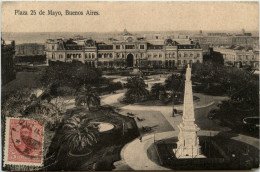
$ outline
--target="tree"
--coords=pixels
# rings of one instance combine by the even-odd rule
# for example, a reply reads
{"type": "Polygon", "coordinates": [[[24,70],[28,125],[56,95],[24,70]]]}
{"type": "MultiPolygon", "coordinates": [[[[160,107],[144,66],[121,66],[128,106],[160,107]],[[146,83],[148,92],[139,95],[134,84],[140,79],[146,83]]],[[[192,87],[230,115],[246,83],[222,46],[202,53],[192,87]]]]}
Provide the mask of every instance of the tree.
{"type": "Polygon", "coordinates": [[[180,99],[184,93],[184,76],[183,72],[180,74],[173,74],[166,79],[165,82],[165,88],[168,90],[172,91],[171,99],[173,100],[173,114],[175,113],[174,110],[174,106],[175,102],[179,96],[180,99]]]}
{"type": "Polygon", "coordinates": [[[90,147],[94,146],[97,142],[98,127],[97,127],[93,124],[89,123],[89,121],[86,117],[81,118],[78,116],[74,116],[65,121],[63,128],[63,133],[61,137],[60,144],[66,146],[64,147],[68,147],[70,151],[76,153],[80,153],[90,147]]]}
{"type": "Polygon", "coordinates": [[[60,97],[58,96],[63,96],[59,90],[62,87],[66,87],[71,88],[76,91],[71,94],[74,94],[78,91],[85,85],[97,86],[98,87],[103,80],[101,71],[97,69],[89,68],[87,65],[77,61],[73,61],[72,63],[58,62],[51,62],[50,64],[43,73],[41,80],[42,85],[43,87],[44,93],[43,95],[44,99],[48,99],[49,101],[53,98],[60,97]]]}
{"type": "Polygon", "coordinates": [[[75,102],[76,106],[79,106],[83,104],[88,110],[89,110],[89,109],[91,105],[96,107],[100,106],[100,98],[96,91],[90,86],[88,85],[86,86],[81,88],[77,95],[76,99],[75,97],[75,102]]]}
{"type": "Polygon", "coordinates": [[[61,113],[58,107],[51,103],[50,102],[42,101],[38,99],[36,99],[36,100],[32,102],[30,106],[29,106],[24,110],[23,115],[24,116],[28,118],[38,120],[36,121],[41,121],[48,129],[52,130],[58,127],[62,120],[61,117],[61,113]]]}
{"type": "Polygon", "coordinates": [[[125,94],[125,99],[126,101],[130,100],[135,102],[141,99],[142,99],[149,94],[149,91],[145,88],[146,86],[144,82],[143,78],[139,77],[140,76],[136,76],[127,79],[127,82],[125,86],[127,88],[127,92],[125,94]]]}
{"type": "Polygon", "coordinates": [[[172,75],[168,77],[165,81],[165,86],[166,90],[168,90],[172,91],[172,95],[183,94],[184,90],[184,75],[180,74],[172,74],[172,75]]]}
{"type": "Polygon", "coordinates": [[[161,83],[157,83],[153,85],[150,92],[152,96],[156,99],[160,99],[160,94],[165,94],[166,91],[164,85],[160,84],[161,83]]]}
{"type": "Polygon", "coordinates": [[[23,89],[19,90],[16,90],[12,92],[8,93],[10,94],[2,97],[1,105],[2,117],[16,117],[21,116],[24,111],[31,103],[35,96],[34,95],[32,96],[31,94],[32,90],[28,89],[23,89]]]}
{"type": "Polygon", "coordinates": [[[36,120],[41,121],[50,129],[53,129],[59,125],[61,118],[61,113],[58,108],[58,107],[51,103],[45,102],[47,101],[42,101],[40,97],[36,97],[35,95],[31,93],[33,91],[28,89],[24,89],[20,91],[16,91],[10,94],[9,95],[8,97],[3,99],[2,104],[2,116],[7,117],[25,117],[36,120]]]}

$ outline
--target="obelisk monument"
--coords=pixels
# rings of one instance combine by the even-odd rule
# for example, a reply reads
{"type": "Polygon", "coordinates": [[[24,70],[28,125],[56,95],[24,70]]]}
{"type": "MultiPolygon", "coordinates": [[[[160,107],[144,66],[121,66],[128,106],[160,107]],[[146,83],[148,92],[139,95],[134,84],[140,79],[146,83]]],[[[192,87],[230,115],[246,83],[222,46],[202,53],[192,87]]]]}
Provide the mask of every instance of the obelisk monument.
{"type": "Polygon", "coordinates": [[[183,113],[182,122],[178,127],[180,130],[178,137],[177,148],[173,150],[177,158],[204,158],[206,157],[201,154],[201,148],[199,144],[199,139],[196,132],[200,130],[195,123],[194,111],[193,98],[192,88],[191,77],[191,69],[189,65],[188,66],[186,72],[185,89],[184,98],[184,102],[183,113]]]}

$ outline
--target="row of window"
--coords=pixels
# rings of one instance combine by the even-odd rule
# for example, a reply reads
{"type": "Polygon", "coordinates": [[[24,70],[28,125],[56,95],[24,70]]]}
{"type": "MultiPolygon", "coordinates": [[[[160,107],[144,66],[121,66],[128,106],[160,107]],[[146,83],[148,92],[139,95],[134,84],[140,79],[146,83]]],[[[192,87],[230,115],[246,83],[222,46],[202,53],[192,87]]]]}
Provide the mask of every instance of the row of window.
{"type": "Polygon", "coordinates": [[[112,58],[113,56],[113,54],[111,53],[99,53],[98,56],[98,58],[112,58]]]}
{"type": "Polygon", "coordinates": [[[93,53],[86,53],[85,55],[85,59],[89,58],[90,59],[94,59],[95,58],[95,54],[93,53]]]}
{"type": "MultiPolygon", "coordinates": [[[[169,60],[171,61],[165,61],[165,66],[174,66],[175,64],[179,65],[184,64],[189,64],[187,63],[192,64],[193,62],[193,60],[176,60],[178,61],[172,60],[173,61],[169,60]]],[[[99,61],[98,63],[99,67],[101,65],[108,66],[106,65],[111,66],[115,64],[116,65],[122,65],[126,63],[122,61],[115,61],[117,62],[111,61],[99,61]]],[[[164,62],[160,60],[158,61],[143,61],[139,62],[142,64],[155,65],[159,64],[157,65],[162,65],[163,63],[164,62]]],[[[196,62],[200,63],[200,62],[198,59],[196,62]]],[[[139,64],[138,60],[137,63],[138,64],[139,64]]]]}
{"type": "MultiPolygon", "coordinates": [[[[119,45],[116,45],[116,49],[121,49],[122,46],[122,49],[135,49],[136,48],[135,45],[124,45],[126,46],[122,45],[123,46],[119,45]]],[[[140,45],[139,48],[141,49],[145,49],[145,46],[144,45],[140,45]]]]}
{"type": "MultiPolygon", "coordinates": [[[[69,59],[73,59],[71,58],[75,59],[76,57],[76,59],[81,58],[81,54],[67,54],[67,58],[69,59]]],[[[61,54],[61,56],[62,56],[62,55],[61,54]]]]}
{"type": "MultiPolygon", "coordinates": [[[[111,53],[99,53],[98,56],[98,58],[113,58],[113,54],[111,53]]],[[[71,59],[74,58],[81,58],[81,54],[67,54],[67,58],[71,59]]],[[[152,58],[158,58],[156,57],[162,58],[162,54],[161,53],[157,54],[156,52],[156,54],[152,54],[148,53],[148,58],[154,57],[152,58]]],[[[93,59],[95,58],[95,54],[93,53],[88,53],[86,54],[85,55],[85,59],[93,59]]],[[[166,56],[164,57],[169,58],[173,58],[175,57],[175,53],[168,53],[164,55],[166,56]]],[[[121,58],[119,57],[125,58],[125,55],[121,53],[122,54],[118,53],[117,53],[115,54],[116,58],[121,58]]],[[[189,57],[193,57],[193,54],[189,54],[191,55],[189,56],[186,54],[184,54],[184,57],[189,57]]],[[[140,56],[140,58],[145,57],[145,54],[143,53],[141,53],[140,56]]],[[[55,54],[53,52],[52,57],[53,60],[55,58],[55,54]]],[[[59,57],[59,59],[62,59],[63,57],[64,56],[60,54],[59,57]]],[[[200,54],[196,54],[198,55],[194,56],[195,58],[200,57],[200,54]]],[[[135,54],[136,58],[138,58],[139,56],[138,54],[135,54]]],[[[181,54],[179,54],[179,57],[181,57],[181,54]]],[[[225,56],[224,59],[226,58],[225,56]]]]}
{"type": "MultiPolygon", "coordinates": [[[[67,54],[67,58],[70,59],[81,58],[81,54],[67,54]]],[[[85,59],[90,58],[94,59],[95,58],[95,54],[93,53],[88,53],[90,54],[85,54],[85,59]]],[[[62,59],[64,57],[62,56],[64,55],[60,54],[58,55],[59,59],[62,59]]],[[[52,59],[55,59],[55,53],[52,54],[52,59]]]]}

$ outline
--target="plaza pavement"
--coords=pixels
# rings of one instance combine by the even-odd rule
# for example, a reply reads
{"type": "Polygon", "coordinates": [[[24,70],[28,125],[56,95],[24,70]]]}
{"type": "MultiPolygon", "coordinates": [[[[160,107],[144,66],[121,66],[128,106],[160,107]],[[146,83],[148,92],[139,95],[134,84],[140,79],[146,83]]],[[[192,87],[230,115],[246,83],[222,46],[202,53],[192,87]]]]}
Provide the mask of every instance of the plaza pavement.
{"type": "MultiPolygon", "coordinates": [[[[122,160],[114,163],[115,167],[115,170],[122,170],[121,166],[125,163],[132,169],[137,170],[170,170],[155,163],[149,159],[147,154],[147,150],[154,142],[154,136],[156,140],[165,139],[172,137],[177,137],[179,130],[178,126],[182,120],[182,116],[180,115],[172,116],[172,106],[148,106],[138,105],[132,104],[134,105],[126,105],[119,107],[123,110],[136,111],[160,111],[167,120],[174,130],[175,131],[170,131],[166,132],[156,133],[156,129],[152,134],[144,135],[142,137],[142,143],[138,138],[124,146],[121,152],[121,156],[122,160]]],[[[193,95],[199,97],[199,101],[194,102],[194,108],[197,109],[207,107],[226,99],[226,97],[217,97],[196,93],[193,95]]],[[[124,95],[124,93],[119,93],[104,97],[101,101],[103,105],[107,104],[108,105],[119,103],[118,99],[124,95]]],[[[199,131],[203,135],[213,135],[219,132],[216,131],[199,131]]],[[[176,105],[173,107],[178,110],[182,110],[184,105],[176,105]]]]}

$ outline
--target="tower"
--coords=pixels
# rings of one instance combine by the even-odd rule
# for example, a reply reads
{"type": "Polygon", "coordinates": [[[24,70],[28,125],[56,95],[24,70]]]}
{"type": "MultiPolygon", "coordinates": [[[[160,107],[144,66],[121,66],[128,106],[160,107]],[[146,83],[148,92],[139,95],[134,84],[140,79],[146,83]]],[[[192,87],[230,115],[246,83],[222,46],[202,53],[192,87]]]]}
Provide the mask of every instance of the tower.
{"type": "Polygon", "coordinates": [[[173,150],[177,158],[204,158],[206,157],[201,154],[201,148],[199,144],[199,139],[196,132],[200,130],[195,123],[194,111],[193,98],[192,88],[191,77],[191,69],[189,65],[188,66],[186,72],[185,88],[184,101],[183,113],[182,122],[178,127],[180,130],[178,137],[177,148],[173,150]]]}

